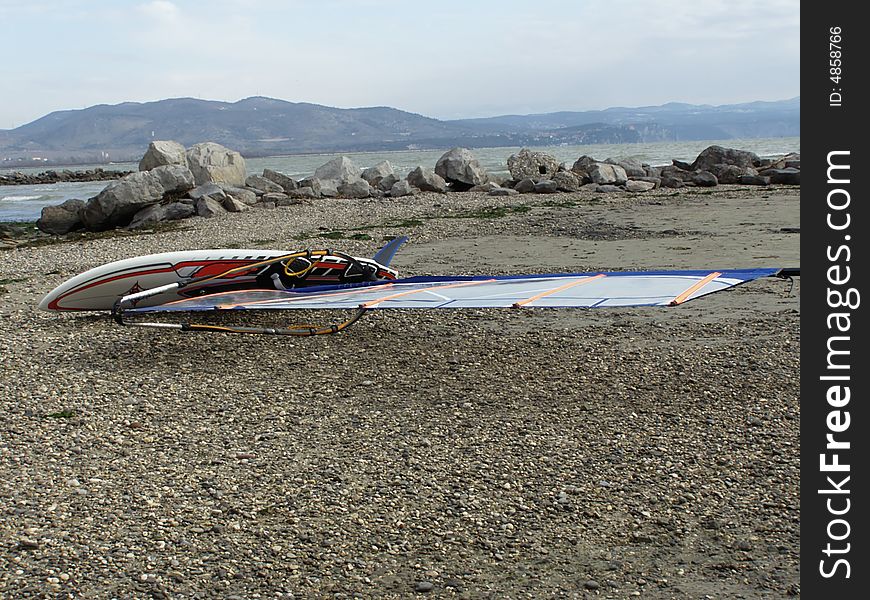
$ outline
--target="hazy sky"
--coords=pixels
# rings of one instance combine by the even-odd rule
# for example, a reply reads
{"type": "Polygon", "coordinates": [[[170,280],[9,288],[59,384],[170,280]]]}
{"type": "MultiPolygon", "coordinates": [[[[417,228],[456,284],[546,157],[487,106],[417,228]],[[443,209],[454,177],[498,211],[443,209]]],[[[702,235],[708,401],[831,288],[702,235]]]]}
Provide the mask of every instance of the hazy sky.
{"type": "Polygon", "coordinates": [[[56,110],[83,108],[97,104],[185,97],[232,101],[256,95],[342,107],[386,105],[439,118],[454,118],[660,104],[671,101],[716,104],[790,98],[799,95],[799,0],[695,0],[534,0],[431,0],[424,2],[409,0],[0,0],[0,129],[14,128],[56,110]]]}

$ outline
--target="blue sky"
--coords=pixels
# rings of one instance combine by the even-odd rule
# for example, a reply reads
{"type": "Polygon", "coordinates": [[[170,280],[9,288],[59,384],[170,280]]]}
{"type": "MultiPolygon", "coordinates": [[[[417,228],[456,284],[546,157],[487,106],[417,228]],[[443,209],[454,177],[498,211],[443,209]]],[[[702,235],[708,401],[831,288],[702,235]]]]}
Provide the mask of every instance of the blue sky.
{"type": "Polygon", "coordinates": [[[0,129],[14,128],[54,111],[130,101],[153,101],[173,96],[232,101],[256,95],[342,107],[385,105],[440,118],[454,118],[660,104],[671,101],[714,104],[785,99],[799,95],[799,0],[723,1],[647,0],[428,1],[396,0],[56,0],[0,1],[0,129]]]}

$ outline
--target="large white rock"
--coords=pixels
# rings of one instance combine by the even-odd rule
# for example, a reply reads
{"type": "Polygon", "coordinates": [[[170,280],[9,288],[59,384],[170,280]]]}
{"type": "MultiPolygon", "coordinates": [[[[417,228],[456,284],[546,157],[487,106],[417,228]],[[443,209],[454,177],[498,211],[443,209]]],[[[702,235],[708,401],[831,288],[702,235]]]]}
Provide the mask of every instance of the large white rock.
{"type": "Polygon", "coordinates": [[[192,189],[195,184],[193,174],[185,165],[179,164],[173,164],[153,168],[150,172],[160,183],[164,189],[164,193],[185,192],[192,189]]]}
{"type": "Polygon", "coordinates": [[[244,186],[246,175],[246,167],[244,158],[240,154],[214,142],[207,142],[193,145],[186,153],[187,163],[194,176],[196,185],[202,185],[209,182],[226,184],[240,187],[244,186]]]}
{"type": "Polygon", "coordinates": [[[412,186],[424,191],[429,191],[443,193],[447,193],[447,186],[446,182],[440,175],[436,174],[433,170],[418,166],[407,175],[406,179],[412,186]]]}
{"type": "Polygon", "coordinates": [[[389,192],[389,197],[400,197],[412,195],[416,193],[416,189],[406,180],[399,180],[393,184],[389,192]]]}
{"type": "Polygon", "coordinates": [[[366,180],[362,179],[352,181],[339,184],[338,190],[339,196],[345,198],[353,198],[357,199],[370,197],[372,193],[372,188],[366,180]]]}
{"type": "Polygon", "coordinates": [[[245,181],[245,187],[257,190],[262,194],[267,193],[282,193],[285,191],[283,187],[271,180],[263,176],[257,175],[249,175],[245,181]]]}
{"type": "Polygon", "coordinates": [[[159,166],[170,165],[182,165],[186,166],[187,162],[186,157],[186,150],[184,146],[178,142],[165,140],[160,140],[151,142],[145,154],[139,163],[139,171],[147,171],[159,166]]]}
{"type": "Polygon", "coordinates": [[[532,151],[524,147],[520,152],[514,154],[509,157],[507,162],[509,170],[513,179],[517,181],[528,178],[534,181],[545,179],[551,179],[559,171],[560,163],[551,155],[541,152],[532,151]]]}
{"type": "Polygon", "coordinates": [[[625,184],[628,179],[625,171],[621,166],[604,163],[596,163],[588,167],[588,174],[592,182],[598,184],[614,184],[618,185],[625,184]]]}
{"type": "MultiPolygon", "coordinates": [[[[361,177],[368,182],[371,187],[379,187],[381,182],[385,178],[395,174],[392,166],[389,161],[382,161],[374,166],[366,169],[362,172],[361,177]]],[[[390,188],[394,182],[398,179],[393,179],[392,183],[390,183],[390,188]]]]}
{"type": "Polygon", "coordinates": [[[465,148],[456,147],[443,154],[436,163],[435,172],[453,186],[461,191],[486,182],[488,177],[486,171],[470,151],[465,148]]]}
{"type": "Polygon", "coordinates": [[[349,157],[341,156],[333,159],[316,169],[314,175],[322,181],[327,180],[331,180],[337,182],[336,187],[341,183],[347,183],[361,178],[361,170],[353,162],[349,157]]]}
{"type": "Polygon", "coordinates": [[[632,158],[618,159],[608,158],[603,162],[610,164],[620,166],[625,172],[628,177],[641,177],[646,176],[646,171],[641,161],[632,158]]]}
{"type": "Polygon", "coordinates": [[[282,173],[267,168],[263,170],[262,176],[278,185],[285,191],[293,190],[298,187],[298,183],[292,178],[282,173]]]}

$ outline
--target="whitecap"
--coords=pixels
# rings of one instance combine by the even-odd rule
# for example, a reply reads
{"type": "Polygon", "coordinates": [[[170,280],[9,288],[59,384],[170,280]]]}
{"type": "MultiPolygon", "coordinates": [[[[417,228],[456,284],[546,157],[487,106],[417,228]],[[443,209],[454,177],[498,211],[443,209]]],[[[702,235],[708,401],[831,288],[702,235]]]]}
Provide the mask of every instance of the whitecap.
{"type": "Polygon", "coordinates": [[[11,195],[7,196],[0,196],[0,201],[20,201],[37,200],[45,197],[41,195],[32,196],[28,195],[11,195]]]}

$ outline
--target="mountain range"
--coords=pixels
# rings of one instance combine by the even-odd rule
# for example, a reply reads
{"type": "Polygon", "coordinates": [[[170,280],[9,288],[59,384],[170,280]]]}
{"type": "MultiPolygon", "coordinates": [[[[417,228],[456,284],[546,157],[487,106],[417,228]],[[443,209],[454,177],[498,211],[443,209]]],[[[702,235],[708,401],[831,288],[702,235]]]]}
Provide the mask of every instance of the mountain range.
{"type": "Polygon", "coordinates": [[[175,140],[187,146],[204,141],[216,141],[249,157],[296,153],[398,150],[460,146],[475,147],[642,142],[800,136],[800,98],[771,102],[755,102],[717,106],[676,103],[636,108],[615,107],[602,110],[502,116],[456,120],[440,120],[388,107],[374,107],[343,109],[308,103],[298,103],[263,97],[252,97],[233,103],[184,98],[142,103],[130,102],[54,112],[12,130],[0,131],[0,165],[38,157],[46,162],[69,163],[139,160],[151,140],[175,140]]]}

